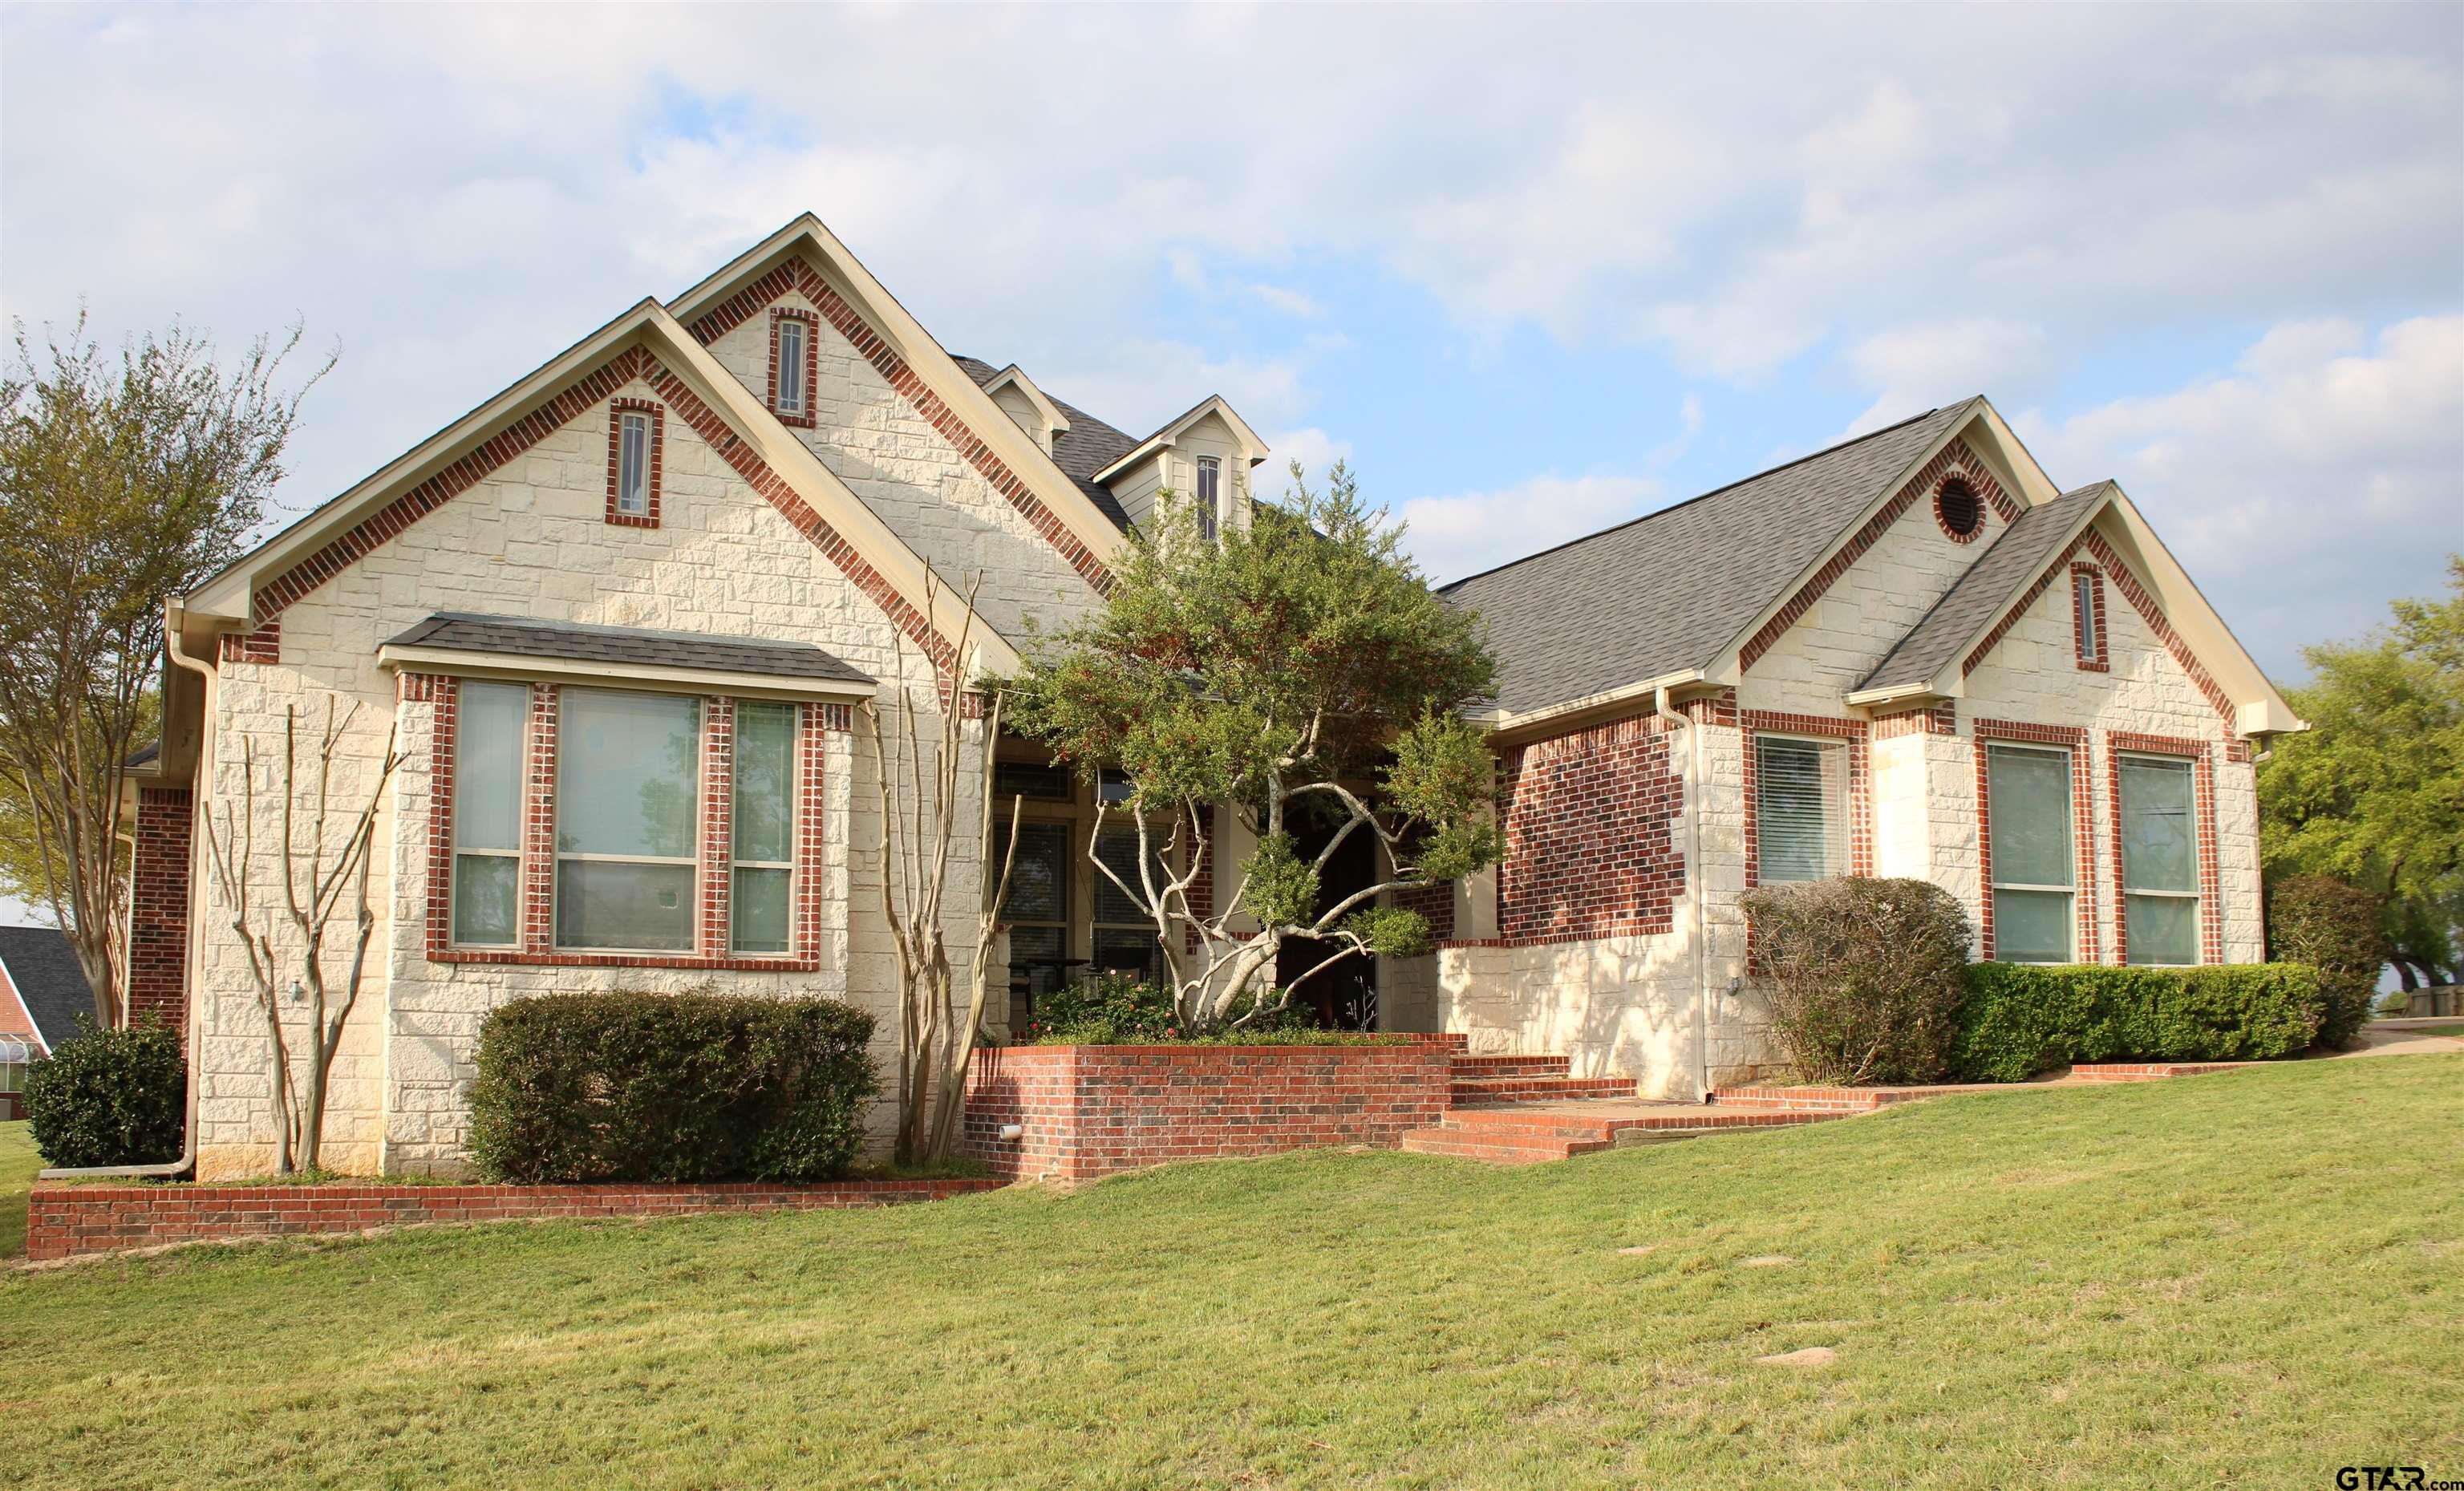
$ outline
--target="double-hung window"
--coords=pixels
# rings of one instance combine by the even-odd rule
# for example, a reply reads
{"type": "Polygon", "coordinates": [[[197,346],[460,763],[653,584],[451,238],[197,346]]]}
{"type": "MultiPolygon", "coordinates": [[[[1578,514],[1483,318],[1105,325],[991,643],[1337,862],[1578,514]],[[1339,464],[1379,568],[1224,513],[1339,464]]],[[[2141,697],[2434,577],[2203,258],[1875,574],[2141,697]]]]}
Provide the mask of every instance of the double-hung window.
{"type": "Polygon", "coordinates": [[[650,466],[651,416],[646,411],[629,410],[620,413],[620,441],[615,509],[623,516],[647,517],[650,511],[649,481],[650,466]]]}
{"type": "Polygon", "coordinates": [[[737,705],[731,791],[732,856],[731,949],[739,954],[779,954],[790,952],[797,707],[787,703],[746,701],[737,705]]]}
{"type": "Polygon", "coordinates": [[[802,319],[782,317],[779,321],[773,406],[776,412],[789,417],[804,414],[809,392],[805,385],[809,328],[802,319]]]}
{"type": "Polygon", "coordinates": [[[1847,750],[1843,742],[1760,735],[1755,735],[1756,874],[1761,884],[1811,881],[1848,872],[1850,825],[1847,817],[1847,750]]]}
{"type": "Polygon", "coordinates": [[[2193,762],[2180,758],[2123,755],[2116,761],[2126,960],[2135,964],[2196,964],[2199,960],[2199,893],[2193,762]]]}
{"type": "Polygon", "coordinates": [[[1201,537],[1211,543],[1218,537],[1221,513],[1221,464],[1218,457],[1198,457],[1196,464],[1196,504],[1201,537]]]}
{"type": "Polygon", "coordinates": [[[1988,825],[1994,956],[2006,962],[2064,963],[2074,958],[2074,898],[2076,893],[2071,758],[2067,749],[1988,743],[1988,825]]]}
{"type": "Polygon", "coordinates": [[[523,760],[530,690],[523,684],[473,682],[459,686],[451,796],[452,856],[451,941],[463,946],[511,947],[519,940],[523,760]]]}
{"type": "Polygon", "coordinates": [[[556,941],[563,949],[684,953],[694,949],[697,805],[700,727],[699,700],[689,696],[573,689],[562,691],[556,778],[556,941]]]}

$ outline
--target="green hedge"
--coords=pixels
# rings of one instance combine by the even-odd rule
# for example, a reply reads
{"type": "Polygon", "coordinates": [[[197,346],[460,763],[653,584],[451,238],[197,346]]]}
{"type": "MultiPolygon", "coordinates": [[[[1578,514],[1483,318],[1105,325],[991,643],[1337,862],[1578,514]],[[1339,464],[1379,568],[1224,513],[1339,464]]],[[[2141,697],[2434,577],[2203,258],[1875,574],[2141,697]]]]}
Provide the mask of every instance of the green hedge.
{"type": "Polygon", "coordinates": [[[467,1149],[473,1165],[491,1178],[525,1183],[752,1179],[797,1182],[834,1178],[846,1173],[862,1144],[864,1105],[878,1092],[878,1076],[867,1049],[875,1026],[871,1016],[834,999],[621,992],[528,998],[495,1009],[482,1024],[467,1149]]]}
{"type": "Polygon", "coordinates": [[[33,1141],[50,1167],[81,1168],[162,1163],[181,1157],[187,1096],[187,1064],[181,1033],[155,1022],[121,1030],[94,1031],[91,1016],[77,1016],[80,1036],[65,1041],[50,1058],[30,1065],[22,1100],[33,1141]]]}
{"type": "Polygon", "coordinates": [[[2077,1062],[2260,1060],[2289,1055],[2309,1047],[2321,1028],[2323,1009],[2320,974],[2305,965],[2283,963],[2177,968],[2026,965],[1988,962],[1970,965],[1951,1055],[1953,1074],[1963,1081],[2017,1081],[2077,1062]]]}

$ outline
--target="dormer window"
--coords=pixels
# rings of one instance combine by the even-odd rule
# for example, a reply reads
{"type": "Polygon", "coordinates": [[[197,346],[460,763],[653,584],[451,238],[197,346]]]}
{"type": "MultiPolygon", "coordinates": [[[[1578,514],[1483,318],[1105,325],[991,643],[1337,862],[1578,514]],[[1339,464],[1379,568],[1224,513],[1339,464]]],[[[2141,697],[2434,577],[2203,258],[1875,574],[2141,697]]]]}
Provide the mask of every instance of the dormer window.
{"type": "Polygon", "coordinates": [[[1213,543],[1219,536],[1221,508],[1221,459],[1209,456],[1196,458],[1196,500],[1200,535],[1206,540],[1213,543]]]}
{"type": "Polygon", "coordinates": [[[811,312],[785,307],[774,307],[771,312],[770,406],[783,424],[809,428],[815,425],[814,385],[817,365],[816,320],[811,312]]]}

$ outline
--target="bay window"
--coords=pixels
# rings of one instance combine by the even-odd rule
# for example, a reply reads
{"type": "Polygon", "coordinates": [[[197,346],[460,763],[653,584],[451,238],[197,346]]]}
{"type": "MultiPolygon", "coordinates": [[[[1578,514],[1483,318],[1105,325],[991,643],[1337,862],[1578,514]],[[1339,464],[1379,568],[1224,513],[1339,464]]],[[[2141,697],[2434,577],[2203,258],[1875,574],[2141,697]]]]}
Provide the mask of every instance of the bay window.
{"type": "Polygon", "coordinates": [[[2067,749],[1988,743],[1988,820],[1993,956],[2012,962],[2062,963],[2073,959],[2075,878],[2071,758],[2067,749]]]}
{"type": "Polygon", "coordinates": [[[1754,737],[1756,872],[1761,885],[1809,881],[1846,873],[1850,867],[1846,743],[1756,734],[1754,737]]]}
{"type": "Polygon", "coordinates": [[[689,953],[693,948],[700,702],[688,696],[572,689],[562,691],[556,777],[556,940],[561,948],[689,953]]]}
{"type": "Polygon", "coordinates": [[[2134,964],[2196,964],[2199,960],[2199,871],[2195,829],[2195,782],[2193,762],[2185,758],[2122,756],[2115,764],[2122,866],[2123,910],[2127,961],[2134,964]]]}

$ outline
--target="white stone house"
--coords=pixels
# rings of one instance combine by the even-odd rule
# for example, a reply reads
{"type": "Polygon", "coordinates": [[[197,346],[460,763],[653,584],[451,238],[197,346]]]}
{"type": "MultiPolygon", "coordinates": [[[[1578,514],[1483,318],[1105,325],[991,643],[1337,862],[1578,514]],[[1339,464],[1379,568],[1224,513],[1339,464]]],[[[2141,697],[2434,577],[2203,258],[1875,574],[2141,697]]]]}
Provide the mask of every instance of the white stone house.
{"type": "MultiPolygon", "coordinates": [[[[336,800],[364,798],[390,734],[404,765],[379,798],[375,946],[329,1108],[326,1162],[351,1172],[450,1170],[459,1159],[473,1042],[488,1011],[523,995],[610,986],[842,994],[895,1023],[863,709],[938,711],[937,676],[1013,667],[1028,622],[1059,625],[1098,604],[1124,536],[1167,491],[1197,502],[1205,522],[1245,525],[1263,441],[1218,397],[1138,439],[1052,397],[1019,367],[953,357],[809,214],[669,302],[646,299],[173,603],[164,742],[140,779],[129,998],[187,1022],[200,1177],[264,1171],[274,1145],[270,1041],[204,842],[237,815],[247,753],[256,752],[258,844],[279,839],[265,767],[289,708],[313,731],[332,701],[350,717],[336,800]],[[968,582],[981,582],[967,659],[956,657],[968,582]]],[[[1736,896],[1757,878],[1856,869],[1933,877],[1998,923],[2001,956],[2255,959],[2260,949],[2251,752],[2297,722],[2116,487],[2061,493],[1978,399],[1449,589],[1487,616],[1506,670],[1493,716],[1510,855],[1496,872],[1419,897],[1448,937],[1438,953],[1375,971],[1380,1024],[1469,1031],[1480,1046],[1559,1051],[1666,1093],[1759,1063],[1736,896]]],[[[1005,909],[1010,982],[1020,989],[1152,954],[1085,862],[1090,793],[1004,742],[1000,791],[1025,794],[1027,875],[1005,909]]],[[[968,845],[951,896],[953,940],[971,936],[980,880],[968,845]]],[[[1216,813],[1214,856],[1237,864],[1251,846],[1234,813],[1216,813]]],[[[280,904],[278,873],[261,854],[253,895],[280,904]]]]}

